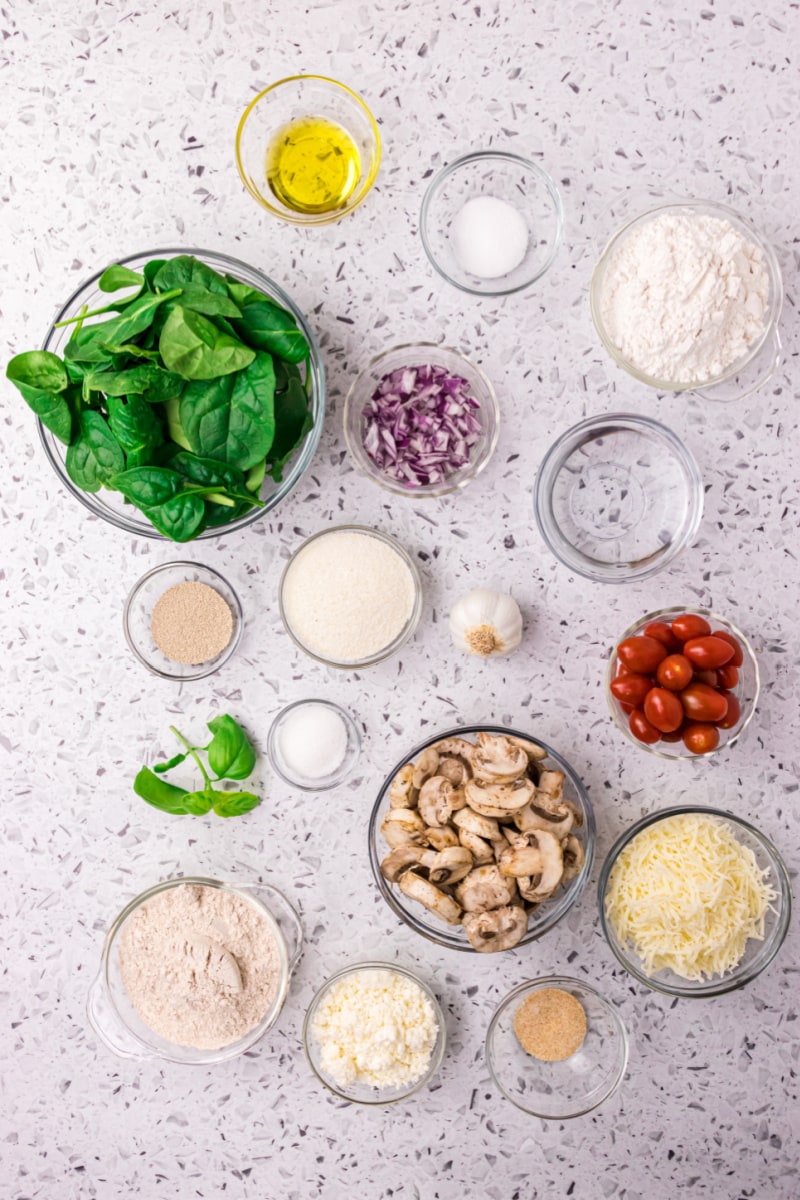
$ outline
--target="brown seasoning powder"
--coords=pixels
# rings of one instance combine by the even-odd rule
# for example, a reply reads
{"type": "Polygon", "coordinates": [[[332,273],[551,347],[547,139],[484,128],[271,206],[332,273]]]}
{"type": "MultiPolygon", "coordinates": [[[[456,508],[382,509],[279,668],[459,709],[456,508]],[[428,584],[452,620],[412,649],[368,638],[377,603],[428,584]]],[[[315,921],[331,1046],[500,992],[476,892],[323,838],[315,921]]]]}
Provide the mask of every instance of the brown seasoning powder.
{"type": "Polygon", "coordinates": [[[196,665],[207,662],[222,652],[230,643],[233,633],[233,616],[229,605],[213,587],[200,582],[186,581],[171,587],[161,595],[154,607],[151,619],[151,632],[156,645],[167,658],[178,663],[196,665]]]}
{"type": "Polygon", "coordinates": [[[515,1013],[514,1028],[517,1037],[524,1050],[533,1057],[546,1062],[562,1061],[572,1056],[580,1047],[585,1039],[587,1028],[586,1014],[580,1002],[572,994],[560,989],[543,989],[527,996],[515,1013]]]}

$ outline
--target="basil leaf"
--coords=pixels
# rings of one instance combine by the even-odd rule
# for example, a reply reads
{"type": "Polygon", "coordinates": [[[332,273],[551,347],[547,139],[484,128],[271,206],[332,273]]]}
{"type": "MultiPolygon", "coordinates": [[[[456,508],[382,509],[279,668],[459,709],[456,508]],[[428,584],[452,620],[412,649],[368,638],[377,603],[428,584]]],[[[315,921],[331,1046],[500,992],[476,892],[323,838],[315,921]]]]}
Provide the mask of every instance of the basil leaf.
{"type": "Polygon", "coordinates": [[[245,792],[216,792],[213,804],[213,810],[217,816],[227,818],[242,815],[258,806],[261,802],[261,798],[251,793],[245,792]]]}
{"type": "Polygon", "coordinates": [[[176,373],[189,380],[210,380],[233,373],[249,365],[256,356],[253,350],[228,334],[221,331],[208,319],[179,305],[172,310],[161,332],[159,343],[159,351],[167,369],[176,373]]]}
{"type": "Polygon", "coordinates": [[[292,315],[281,307],[263,298],[248,302],[241,307],[241,318],[231,321],[238,336],[250,346],[258,350],[268,351],[291,363],[301,362],[309,352],[308,344],[292,315]]]}
{"type": "Polygon", "coordinates": [[[200,455],[221,460],[245,470],[255,465],[269,453],[275,433],[274,388],[274,370],[270,354],[255,354],[252,363],[233,377],[188,384],[180,400],[180,421],[193,450],[200,455]]]}
{"type": "Polygon", "coordinates": [[[170,770],[184,762],[190,752],[186,752],[177,754],[166,762],[162,763],[154,764],[153,771],[158,774],[162,774],[170,770]]]}
{"type": "Polygon", "coordinates": [[[184,797],[185,811],[193,815],[204,815],[211,810],[215,794],[212,789],[211,793],[203,791],[189,793],[184,797]]]}
{"type": "Polygon", "coordinates": [[[207,749],[209,765],[219,779],[226,778],[236,780],[246,779],[252,772],[255,766],[256,758],[255,752],[244,730],[231,716],[223,714],[208,722],[208,728],[214,736],[207,749]]]}
{"type": "Polygon", "coordinates": [[[161,779],[146,767],[142,767],[135,777],[133,787],[137,795],[148,803],[162,811],[174,814],[184,814],[188,811],[185,805],[185,798],[188,794],[187,790],[168,783],[161,779]]]}
{"type": "Polygon", "coordinates": [[[112,264],[103,272],[98,281],[98,288],[105,293],[111,293],[123,288],[137,286],[141,289],[145,281],[144,275],[136,272],[120,264],[112,264]]]}
{"type": "Polygon", "coordinates": [[[92,411],[83,411],[80,416],[78,436],[69,447],[66,455],[65,464],[70,479],[79,487],[88,492],[95,492],[125,467],[124,454],[105,420],[99,413],[92,411]]]}

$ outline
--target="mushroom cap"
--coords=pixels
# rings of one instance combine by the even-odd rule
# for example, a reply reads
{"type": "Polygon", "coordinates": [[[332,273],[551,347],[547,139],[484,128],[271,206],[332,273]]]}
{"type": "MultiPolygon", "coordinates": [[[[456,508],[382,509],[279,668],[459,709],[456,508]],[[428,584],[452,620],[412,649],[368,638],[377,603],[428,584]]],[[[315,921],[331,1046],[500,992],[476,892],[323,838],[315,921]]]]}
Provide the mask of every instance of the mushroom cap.
{"type": "Polygon", "coordinates": [[[466,829],[461,829],[459,833],[460,844],[472,854],[475,866],[488,864],[494,861],[494,851],[491,843],[466,829]]]}
{"type": "Polygon", "coordinates": [[[413,786],[419,789],[427,779],[435,775],[437,771],[439,759],[439,754],[436,748],[432,747],[427,747],[420,755],[413,765],[413,786]]]}
{"type": "Polygon", "coordinates": [[[527,755],[529,760],[535,763],[539,762],[546,758],[546,752],[543,748],[533,741],[529,739],[512,735],[508,735],[508,740],[517,746],[521,747],[527,755]]]}
{"type": "Polygon", "coordinates": [[[464,917],[463,925],[468,938],[474,949],[481,953],[496,952],[512,948],[519,943],[527,931],[528,920],[527,914],[521,905],[513,904],[487,912],[469,914],[464,917]]]}
{"type": "Polygon", "coordinates": [[[525,844],[520,846],[507,846],[500,856],[499,863],[500,870],[504,875],[514,877],[523,877],[537,875],[543,871],[543,857],[540,848],[535,845],[525,844]]]}
{"type": "Polygon", "coordinates": [[[472,757],[474,746],[464,738],[456,736],[444,739],[437,743],[435,747],[440,756],[456,756],[463,759],[466,763],[471,765],[472,757]]]}
{"type": "Polygon", "coordinates": [[[478,813],[468,805],[454,813],[452,820],[460,832],[465,831],[489,841],[497,840],[501,835],[500,827],[496,819],[484,816],[478,813]]]}
{"type": "Polygon", "coordinates": [[[413,785],[414,764],[407,763],[396,774],[389,791],[389,799],[391,807],[398,808],[415,808],[417,803],[418,791],[413,785]]]}
{"type": "Polygon", "coordinates": [[[431,864],[436,857],[435,852],[422,846],[411,843],[405,843],[393,849],[382,861],[380,865],[381,873],[390,882],[396,882],[404,871],[414,866],[421,866],[429,869],[431,864]]]}
{"type": "Polygon", "coordinates": [[[424,842],[425,823],[417,810],[412,809],[390,808],[384,815],[381,826],[381,832],[388,845],[393,848],[409,843],[420,845],[424,842]]]}
{"type": "Polygon", "coordinates": [[[562,882],[566,882],[576,877],[583,867],[585,859],[584,847],[575,835],[571,834],[562,842],[563,868],[562,882]]]}
{"type": "Polygon", "coordinates": [[[563,772],[556,770],[542,770],[539,775],[537,786],[537,793],[542,793],[537,800],[540,806],[546,806],[546,796],[558,801],[562,800],[565,777],[563,772]]]}
{"type": "Polygon", "coordinates": [[[442,775],[450,781],[455,788],[461,788],[472,775],[471,768],[467,760],[460,756],[452,755],[441,755],[436,774],[442,775]]]}
{"type": "Polygon", "coordinates": [[[458,846],[460,843],[457,831],[453,829],[451,825],[439,827],[427,827],[424,832],[424,841],[436,851],[441,851],[448,847],[458,846]]]}
{"type": "Polygon", "coordinates": [[[438,885],[449,885],[457,882],[465,877],[473,868],[473,857],[469,850],[460,845],[455,847],[448,847],[433,856],[433,861],[426,863],[430,881],[438,885]]]}
{"type": "Polygon", "coordinates": [[[460,923],[461,915],[461,909],[455,900],[419,874],[414,869],[410,869],[401,875],[398,884],[399,889],[410,899],[416,900],[446,923],[455,925],[460,923]]]}
{"type": "Polygon", "coordinates": [[[555,891],[561,881],[563,870],[563,858],[561,845],[558,839],[546,831],[539,831],[530,836],[535,839],[542,858],[542,867],[537,881],[531,889],[527,898],[535,903],[547,898],[555,891]]]}
{"type": "Polygon", "coordinates": [[[537,804],[537,798],[535,794],[530,803],[513,815],[514,823],[521,832],[526,834],[541,830],[552,833],[555,837],[561,840],[568,835],[574,824],[574,813],[572,808],[565,804],[554,804],[551,809],[540,808],[537,804]]]}
{"type": "Polygon", "coordinates": [[[419,792],[418,805],[420,814],[428,826],[446,826],[453,812],[452,798],[454,790],[449,780],[442,776],[434,775],[424,782],[419,792]]]}
{"type": "Polygon", "coordinates": [[[512,879],[503,875],[495,862],[474,868],[458,883],[455,890],[456,898],[466,912],[481,912],[511,904],[516,897],[516,887],[512,879]]]}
{"type": "Polygon", "coordinates": [[[468,781],[465,788],[467,805],[480,815],[492,818],[508,818],[528,804],[535,792],[535,786],[530,779],[522,777],[509,784],[483,784],[475,779],[468,781]]]}
{"type": "Polygon", "coordinates": [[[506,736],[478,732],[471,759],[473,774],[477,781],[487,784],[511,783],[526,773],[528,765],[528,755],[520,745],[516,745],[506,736]]]}

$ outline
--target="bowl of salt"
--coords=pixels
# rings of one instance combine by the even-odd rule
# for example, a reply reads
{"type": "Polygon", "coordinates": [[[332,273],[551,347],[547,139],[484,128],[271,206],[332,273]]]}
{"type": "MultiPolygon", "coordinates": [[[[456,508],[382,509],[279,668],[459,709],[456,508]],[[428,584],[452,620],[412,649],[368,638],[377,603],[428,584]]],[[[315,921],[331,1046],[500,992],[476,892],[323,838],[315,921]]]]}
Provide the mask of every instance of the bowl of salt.
{"type": "Polygon", "coordinates": [[[268,734],[267,752],[272,768],[283,781],[302,790],[316,792],[330,789],[341,783],[352,772],[360,752],[360,736],[358,728],[348,712],[334,703],[323,700],[303,700],[288,705],[275,718],[268,734]]]}
{"type": "Polygon", "coordinates": [[[551,268],[563,233],[563,208],[560,193],[552,178],[535,163],[518,155],[499,151],[479,151],[465,155],[441,169],[431,181],[423,200],[420,219],[420,234],[425,251],[437,272],[451,285],[475,295],[500,296],[520,291],[532,285],[551,268]]]}

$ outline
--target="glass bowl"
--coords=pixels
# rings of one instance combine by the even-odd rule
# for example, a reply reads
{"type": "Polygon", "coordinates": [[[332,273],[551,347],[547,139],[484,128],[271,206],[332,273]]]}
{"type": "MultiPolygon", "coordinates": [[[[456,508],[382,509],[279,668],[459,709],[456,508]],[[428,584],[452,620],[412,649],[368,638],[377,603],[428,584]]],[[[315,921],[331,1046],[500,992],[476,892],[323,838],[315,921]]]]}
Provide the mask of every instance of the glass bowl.
{"type": "Polygon", "coordinates": [[[302,1032],[303,1046],[307,1060],[313,1072],[325,1087],[343,1100],[368,1106],[393,1104],[406,1099],[425,1088],[437,1074],[443,1058],[446,1040],[446,1027],[441,1007],[432,990],[419,976],[393,963],[374,961],[368,961],[344,968],[329,978],[315,994],[307,1011],[302,1032]],[[352,974],[387,970],[413,982],[423,991],[433,1008],[437,1023],[437,1034],[429,1063],[423,1075],[409,1084],[380,1089],[364,1082],[356,1082],[348,1086],[340,1085],[323,1070],[321,1063],[322,1050],[312,1030],[313,1023],[321,1003],[333,985],[352,974]]]}
{"type": "Polygon", "coordinates": [[[650,745],[642,742],[633,735],[629,727],[629,715],[624,712],[620,703],[610,690],[611,681],[616,677],[618,662],[616,647],[610,653],[604,684],[604,690],[612,717],[617,726],[634,745],[661,758],[670,759],[691,759],[706,758],[734,745],[750,723],[755,713],[760,691],[760,678],[758,662],[749,641],[737,626],[708,609],[672,606],[645,615],[627,629],[617,641],[616,645],[628,638],[643,633],[645,627],[652,622],[664,622],[669,624],[682,613],[704,617],[710,624],[713,632],[720,630],[730,633],[738,640],[743,652],[743,664],[738,668],[739,681],[732,690],[740,705],[741,715],[738,724],[729,730],[719,730],[720,740],[717,748],[700,755],[692,753],[682,742],[660,742],[650,745]]]}
{"type": "Polygon", "coordinates": [[[591,986],[574,978],[551,976],[522,983],[505,996],[494,1012],[487,1034],[485,1049],[487,1064],[494,1083],[508,1100],[527,1113],[548,1120],[564,1120],[580,1116],[596,1108],[617,1090],[625,1074],[629,1048],[625,1027],[614,1006],[591,986]],[[524,1051],[514,1030],[514,1020],[518,1007],[528,996],[547,989],[559,989],[567,992],[582,1004],[587,1020],[586,1038],[579,1048],[569,1059],[553,1062],[541,1061],[524,1051]]]}
{"type": "Polygon", "coordinates": [[[236,134],[236,161],[241,178],[250,194],[273,215],[285,221],[302,226],[318,226],[336,221],[354,210],[367,196],[377,176],[381,157],[381,139],[376,121],[362,99],[348,87],[330,78],[316,75],[300,75],[279,80],[260,92],[251,102],[242,116],[236,134]],[[304,117],[322,117],[342,127],[354,141],[360,153],[360,175],[347,200],[335,210],[318,213],[303,213],[283,204],[268,185],[266,168],[267,150],[275,134],[290,122],[304,117]]]}
{"type": "Polygon", "coordinates": [[[676,997],[703,998],[721,995],[745,986],[763,971],[777,954],[786,936],[790,924],[792,901],[791,885],[785,865],[775,846],[751,824],[723,810],[701,806],[676,806],[658,811],[640,819],[618,838],[609,852],[603,865],[598,886],[598,900],[601,926],[611,949],[624,968],[640,983],[654,990],[676,997]],[[702,814],[720,818],[730,825],[737,840],[752,851],[760,869],[769,869],[770,875],[768,881],[778,894],[767,911],[765,919],[765,935],[763,940],[748,939],[744,954],[738,965],[725,975],[703,981],[689,981],[666,969],[647,975],[642,962],[630,946],[621,943],[606,917],[605,900],[611,873],[620,853],[639,833],[666,818],[684,814],[702,814]]]}
{"type": "Polygon", "coordinates": [[[126,601],[123,616],[123,625],[126,641],[136,657],[150,672],[162,678],[185,681],[203,678],[215,673],[233,656],[240,642],[244,627],[242,606],[235,590],[220,573],[205,565],[189,561],[176,561],[154,567],[139,579],[132,589],[126,601]],[[225,600],[231,611],[233,626],[231,638],[225,649],[211,659],[199,664],[187,664],[176,662],[166,656],[155,643],[151,629],[153,610],[160,597],[171,587],[187,581],[203,583],[211,587],[225,600]]]}
{"type": "Polygon", "coordinates": [[[291,977],[302,951],[303,929],[297,913],[281,891],[272,885],[258,882],[227,883],[211,878],[189,876],[170,879],[149,888],[134,899],[119,913],[108,932],[103,947],[100,970],[90,989],[87,1004],[87,1014],[92,1029],[108,1048],[121,1057],[139,1060],[156,1059],[191,1065],[208,1065],[226,1061],[250,1050],[276,1022],[288,993],[291,977]],[[184,884],[223,890],[253,906],[268,924],[278,950],[279,966],[278,983],[269,1008],[260,1022],[235,1042],[216,1049],[200,1049],[176,1044],[161,1037],[142,1020],[129,998],[122,981],[119,960],[120,935],[126,923],[140,907],[157,894],[184,884]]]}
{"type": "Polygon", "coordinates": [[[708,399],[727,401],[744,398],[766,383],[780,364],[782,353],[778,326],[784,294],[781,272],[775,253],[771,246],[751,224],[727,205],[693,199],[659,204],[626,220],[607,243],[594,270],[590,291],[590,307],[596,330],[605,349],[616,363],[637,380],[661,391],[696,391],[708,399]],[[634,231],[655,218],[665,214],[713,216],[728,221],[762,252],[769,279],[769,291],[762,332],[739,359],[717,375],[706,380],[678,383],[649,376],[625,359],[605,328],[602,315],[602,298],[605,275],[611,259],[618,248],[634,231]]]}
{"type": "Polygon", "coordinates": [[[393,493],[413,498],[445,495],[463,488],[483,471],[493,454],[498,438],[499,407],[493,386],[480,368],[455,350],[428,342],[396,346],[374,357],[352,383],[346,398],[343,418],[345,439],[350,453],[361,471],[376,483],[393,493]],[[477,413],[482,425],[480,439],[472,449],[469,463],[449,475],[441,483],[416,486],[406,486],[386,475],[371,458],[364,447],[364,410],[384,376],[400,368],[421,366],[432,365],[444,367],[449,374],[463,377],[470,384],[470,393],[481,405],[477,413]]]}
{"type": "Polygon", "coordinates": [[[520,291],[532,285],[548,271],[555,257],[562,238],[564,217],[560,193],[552,178],[537,164],[516,154],[499,151],[479,151],[467,154],[442,168],[432,179],[423,198],[420,219],[420,234],[425,251],[436,271],[449,283],[462,290],[476,295],[501,296],[520,291]],[[524,219],[528,229],[528,247],[523,261],[510,272],[498,278],[483,278],[465,271],[458,262],[451,243],[451,229],[454,218],[468,200],[483,195],[497,198],[514,206],[524,219]]]}
{"type": "Polygon", "coordinates": [[[612,413],[588,418],[563,433],[549,449],[537,472],[534,496],[534,514],[541,536],[555,556],[568,568],[596,582],[620,583],[648,578],[669,565],[697,534],[703,511],[703,482],[694,458],[673,432],[653,419],[633,414],[612,413]]]}
{"type": "Polygon", "coordinates": [[[420,576],[414,561],[400,543],[390,536],[367,526],[352,524],[344,524],[323,529],[306,539],[292,555],[284,570],[279,586],[278,598],[280,615],[287,633],[299,648],[312,659],[336,669],[356,670],[379,663],[397,653],[413,634],[419,622],[422,609],[422,588],[420,576]],[[414,590],[414,600],[411,613],[405,626],[394,640],[374,654],[361,660],[343,661],[325,658],[306,645],[292,628],[286,609],[284,595],[287,580],[293,565],[305,548],[318,539],[340,532],[353,532],[376,538],[384,543],[397,553],[410,572],[414,590]]]}
{"type": "MultiPolygon", "coordinates": [[[[263,507],[254,509],[235,520],[203,531],[194,540],[220,537],[251,524],[272,510],[291,492],[307,469],[314,455],[322,431],[325,398],[324,369],[316,339],[304,316],[285,292],[272,280],[260,271],[226,255],[196,248],[167,248],[138,253],[115,261],[135,271],[140,271],[149,260],[157,258],[167,259],[184,254],[195,256],[220,273],[226,273],[264,293],[292,314],[308,343],[310,351],[304,382],[313,423],[301,446],[297,448],[285,469],[283,481],[278,485],[266,477],[260,493],[263,507]]],[[[170,542],[154,528],[138,510],[124,501],[120,493],[104,490],[91,494],[75,487],[66,470],[65,461],[67,447],[39,422],[39,433],[47,457],[63,485],[90,513],[135,536],[170,542]]],[[[77,289],[58,312],[43,344],[43,349],[62,355],[73,326],[55,328],[57,323],[77,315],[86,304],[90,310],[108,304],[109,296],[97,287],[102,272],[98,272],[77,289]]]]}
{"type": "Polygon", "coordinates": [[[273,721],[268,735],[267,750],[270,763],[274,771],[285,783],[309,792],[320,792],[337,786],[351,773],[358,759],[361,745],[360,733],[353,719],[345,709],[330,701],[313,699],[294,702],[285,707],[273,721]],[[280,738],[281,728],[290,715],[305,708],[323,707],[336,713],[342,720],[346,730],[347,740],[344,758],[336,770],[318,778],[302,775],[293,770],[281,751],[280,738]]]}
{"type": "Polygon", "coordinates": [[[582,782],[567,761],[534,734],[486,723],[454,727],[429,737],[403,755],[387,776],[379,792],[371,813],[368,830],[368,849],[373,875],[381,895],[397,917],[418,934],[429,941],[449,949],[470,953],[479,953],[470,943],[461,925],[448,925],[419,904],[407,898],[396,885],[388,882],[381,873],[380,863],[389,850],[380,831],[382,821],[390,806],[390,790],[396,775],[405,764],[416,759],[426,749],[450,737],[468,738],[479,732],[505,735],[535,742],[547,754],[541,765],[546,769],[560,770],[565,774],[564,795],[582,816],[582,825],[574,830],[583,846],[584,862],[579,874],[529,914],[527,932],[513,950],[528,945],[552,929],[578,900],[585,888],[591,873],[595,843],[595,820],[590,800],[582,782]]]}

